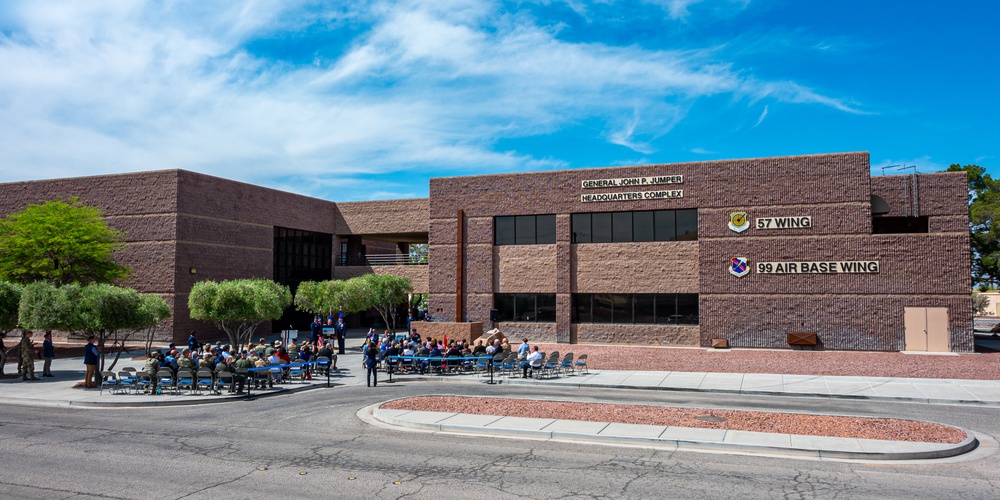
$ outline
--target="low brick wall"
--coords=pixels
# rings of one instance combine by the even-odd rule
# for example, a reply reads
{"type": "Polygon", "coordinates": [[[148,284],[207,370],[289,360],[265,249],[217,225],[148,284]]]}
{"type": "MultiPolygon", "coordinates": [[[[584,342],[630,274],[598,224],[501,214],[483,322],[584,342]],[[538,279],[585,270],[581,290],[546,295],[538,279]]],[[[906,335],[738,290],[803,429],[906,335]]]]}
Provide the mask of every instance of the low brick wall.
{"type": "Polygon", "coordinates": [[[480,322],[467,322],[463,323],[453,322],[434,322],[415,322],[411,323],[411,327],[416,329],[423,339],[430,337],[440,339],[447,335],[449,340],[458,340],[463,339],[472,341],[483,335],[483,324],[480,322]]]}

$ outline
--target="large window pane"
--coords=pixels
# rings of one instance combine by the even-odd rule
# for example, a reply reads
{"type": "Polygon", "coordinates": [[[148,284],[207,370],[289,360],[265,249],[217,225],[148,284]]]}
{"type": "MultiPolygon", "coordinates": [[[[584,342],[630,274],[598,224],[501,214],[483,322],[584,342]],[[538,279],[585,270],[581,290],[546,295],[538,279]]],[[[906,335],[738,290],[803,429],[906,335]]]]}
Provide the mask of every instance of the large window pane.
{"type": "Polygon", "coordinates": [[[513,321],[515,317],[514,312],[514,296],[510,294],[494,294],[494,308],[499,311],[499,321],[504,321],[508,322],[513,321]]]}
{"type": "Polygon", "coordinates": [[[678,308],[679,324],[692,325],[696,325],[699,323],[698,300],[698,294],[679,294],[677,297],[677,304],[678,308]]]}
{"type": "Polygon", "coordinates": [[[678,210],[676,215],[677,219],[677,239],[683,241],[690,241],[697,240],[698,232],[697,209],[690,209],[688,210],[678,210]]]}
{"type": "Polygon", "coordinates": [[[632,306],[632,294],[612,294],[614,311],[613,312],[613,322],[617,324],[630,324],[634,322],[632,306]]]}
{"type": "Polygon", "coordinates": [[[592,321],[594,323],[613,323],[613,296],[610,294],[593,294],[592,321]]]}
{"type": "Polygon", "coordinates": [[[594,213],[592,216],[592,241],[595,243],[605,243],[613,241],[612,224],[612,213],[594,213]]]}
{"type": "Polygon", "coordinates": [[[535,216],[517,216],[515,219],[515,244],[535,244],[535,216]]]}
{"type": "Polygon", "coordinates": [[[536,217],[536,244],[554,244],[556,241],[556,215],[540,215],[536,217]]]}
{"type": "Polygon", "coordinates": [[[495,227],[495,245],[511,245],[515,243],[515,228],[514,217],[496,217],[494,221],[495,227]]]}
{"type": "Polygon", "coordinates": [[[656,324],[677,324],[676,294],[656,294],[656,324]]]}
{"type": "Polygon", "coordinates": [[[655,309],[654,305],[655,299],[655,294],[634,294],[635,312],[634,322],[638,324],[651,324],[655,323],[655,309]]]}
{"type": "Polygon", "coordinates": [[[572,321],[574,323],[592,323],[593,321],[591,311],[591,294],[573,294],[572,297],[573,316],[572,321]]]}
{"type": "Polygon", "coordinates": [[[654,217],[655,221],[655,241],[676,241],[676,232],[675,211],[670,210],[655,211],[654,217]]]}
{"type": "Polygon", "coordinates": [[[654,212],[650,211],[633,212],[633,241],[642,242],[655,241],[654,222],[654,212]]]}
{"type": "Polygon", "coordinates": [[[588,243],[592,242],[591,222],[591,214],[587,213],[588,214],[573,214],[571,219],[572,241],[574,243],[588,243]]]}
{"type": "Polygon", "coordinates": [[[531,322],[535,321],[535,297],[531,294],[515,294],[515,312],[516,314],[515,321],[524,322],[531,322]]]}
{"type": "Polygon", "coordinates": [[[632,212],[617,212],[612,214],[613,240],[615,242],[632,242],[632,212]]]}
{"type": "Polygon", "coordinates": [[[555,322],[556,318],[556,298],[555,294],[537,294],[536,299],[537,321],[542,322],[555,322]]]}

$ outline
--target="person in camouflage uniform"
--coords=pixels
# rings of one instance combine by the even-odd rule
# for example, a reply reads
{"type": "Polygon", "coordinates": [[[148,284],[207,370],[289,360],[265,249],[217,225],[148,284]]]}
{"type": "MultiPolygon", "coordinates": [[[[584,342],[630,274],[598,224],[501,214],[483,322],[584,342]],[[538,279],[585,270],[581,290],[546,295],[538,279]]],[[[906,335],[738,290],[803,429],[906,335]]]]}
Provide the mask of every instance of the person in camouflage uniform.
{"type": "Polygon", "coordinates": [[[197,364],[195,360],[191,356],[191,350],[185,349],[182,354],[181,358],[177,360],[178,369],[188,369],[193,373],[197,371],[197,364]]]}
{"type": "Polygon", "coordinates": [[[22,381],[35,380],[41,380],[34,375],[34,361],[35,353],[33,343],[31,340],[32,335],[32,331],[24,331],[20,343],[20,368],[19,370],[22,375],[22,381]]]}

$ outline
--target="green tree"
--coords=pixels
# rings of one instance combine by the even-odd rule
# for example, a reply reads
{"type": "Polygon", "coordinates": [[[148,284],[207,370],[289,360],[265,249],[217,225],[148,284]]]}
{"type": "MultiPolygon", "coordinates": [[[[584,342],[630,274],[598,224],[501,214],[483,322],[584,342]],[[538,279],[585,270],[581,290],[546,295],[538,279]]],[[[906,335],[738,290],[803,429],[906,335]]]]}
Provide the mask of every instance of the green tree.
{"type": "Polygon", "coordinates": [[[406,304],[413,289],[410,278],[396,276],[388,274],[367,274],[351,280],[357,280],[363,291],[363,299],[364,309],[373,308],[378,312],[387,326],[395,333],[396,310],[400,306],[406,304]]]}
{"type": "Polygon", "coordinates": [[[990,286],[996,286],[1000,280],[1000,180],[995,180],[987,173],[985,168],[975,165],[965,165],[951,164],[947,171],[965,171],[968,175],[970,243],[972,275],[973,282],[984,289],[990,286]]]}
{"type": "Polygon", "coordinates": [[[194,284],[188,303],[192,318],[211,322],[226,333],[231,344],[239,349],[246,345],[258,326],[263,322],[280,318],[285,308],[292,304],[292,297],[288,287],[269,280],[257,279],[240,279],[217,282],[205,280],[194,284]]]}
{"type": "Polygon", "coordinates": [[[409,256],[411,264],[428,264],[429,249],[429,245],[426,243],[409,244],[409,256]]]}
{"type": "Polygon", "coordinates": [[[329,280],[320,282],[307,281],[300,283],[296,291],[294,302],[296,309],[302,311],[323,316],[335,309],[340,309],[345,305],[347,298],[345,294],[346,282],[341,280],[329,280]]]}
{"type": "MultiPolygon", "coordinates": [[[[23,289],[22,285],[5,281],[0,281],[0,338],[5,338],[8,333],[18,327],[18,312],[20,300],[23,289]]],[[[6,356],[5,349],[0,348],[0,375],[4,375],[4,366],[6,362],[6,356]]]]}
{"type": "Polygon", "coordinates": [[[144,344],[144,352],[148,358],[151,354],[151,348],[156,329],[163,321],[171,316],[171,312],[169,307],[165,300],[160,296],[156,294],[142,294],[142,305],[140,311],[142,321],[139,328],[143,330],[144,344]]]}
{"type": "Polygon", "coordinates": [[[72,197],[66,200],[55,200],[30,205],[23,210],[0,220],[0,279],[25,283],[42,280],[56,284],[106,282],[112,282],[128,277],[129,269],[113,261],[113,253],[124,248],[124,233],[109,227],[102,218],[102,211],[98,208],[84,205],[78,198],[72,197]]]}

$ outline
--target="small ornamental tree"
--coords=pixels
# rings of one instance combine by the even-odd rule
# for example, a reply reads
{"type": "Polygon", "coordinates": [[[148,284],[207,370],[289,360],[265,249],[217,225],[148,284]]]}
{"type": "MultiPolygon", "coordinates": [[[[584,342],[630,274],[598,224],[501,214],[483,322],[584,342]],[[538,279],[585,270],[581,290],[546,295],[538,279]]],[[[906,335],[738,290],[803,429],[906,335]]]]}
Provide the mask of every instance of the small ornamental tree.
{"type": "Polygon", "coordinates": [[[293,302],[289,288],[269,280],[257,279],[239,279],[217,282],[209,280],[194,283],[188,302],[191,318],[210,321],[226,333],[230,343],[240,350],[247,344],[258,326],[263,322],[280,318],[285,308],[293,302]]]}
{"type": "Polygon", "coordinates": [[[398,307],[406,304],[413,289],[412,284],[409,278],[386,274],[367,274],[357,278],[365,291],[364,300],[368,306],[375,309],[380,315],[387,326],[395,333],[396,316],[395,312],[398,307]]]}
{"type": "Polygon", "coordinates": [[[339,280],[330,280],[319,282],[308,281],[300,283],[295,294],[294,303],[297,310],[323,316],[329,311],[341,308],[344,301],[345,281],[339,280]]]}
{"type": "Polygon", "coordinates": [[[142,332],[144,343],[144,349],[147,359],[151,354],[151,348],[156,329],[163,321],[171,316],[171,312],[169,307],[165,300],[160,296],[156,294],[142,294],[142,303],[140,311],[141,322],[139,328],[142,332]]]}
{"type": "Polygon", "coordinates": [[[56,285],[72,283],[87,284],[97,282],[115,282],[128,276],[130,270],[114,261],[113,253],[124,248],[125,233],[109,227],[102,217],[102,211],[98,208],[84,205],[78,198],[72,197],[65,200],[56,200],[30,205],[23,210],[0,220],[0,279],[14,281],[26,284],[35,281],[48,281],[56,285]]]}

